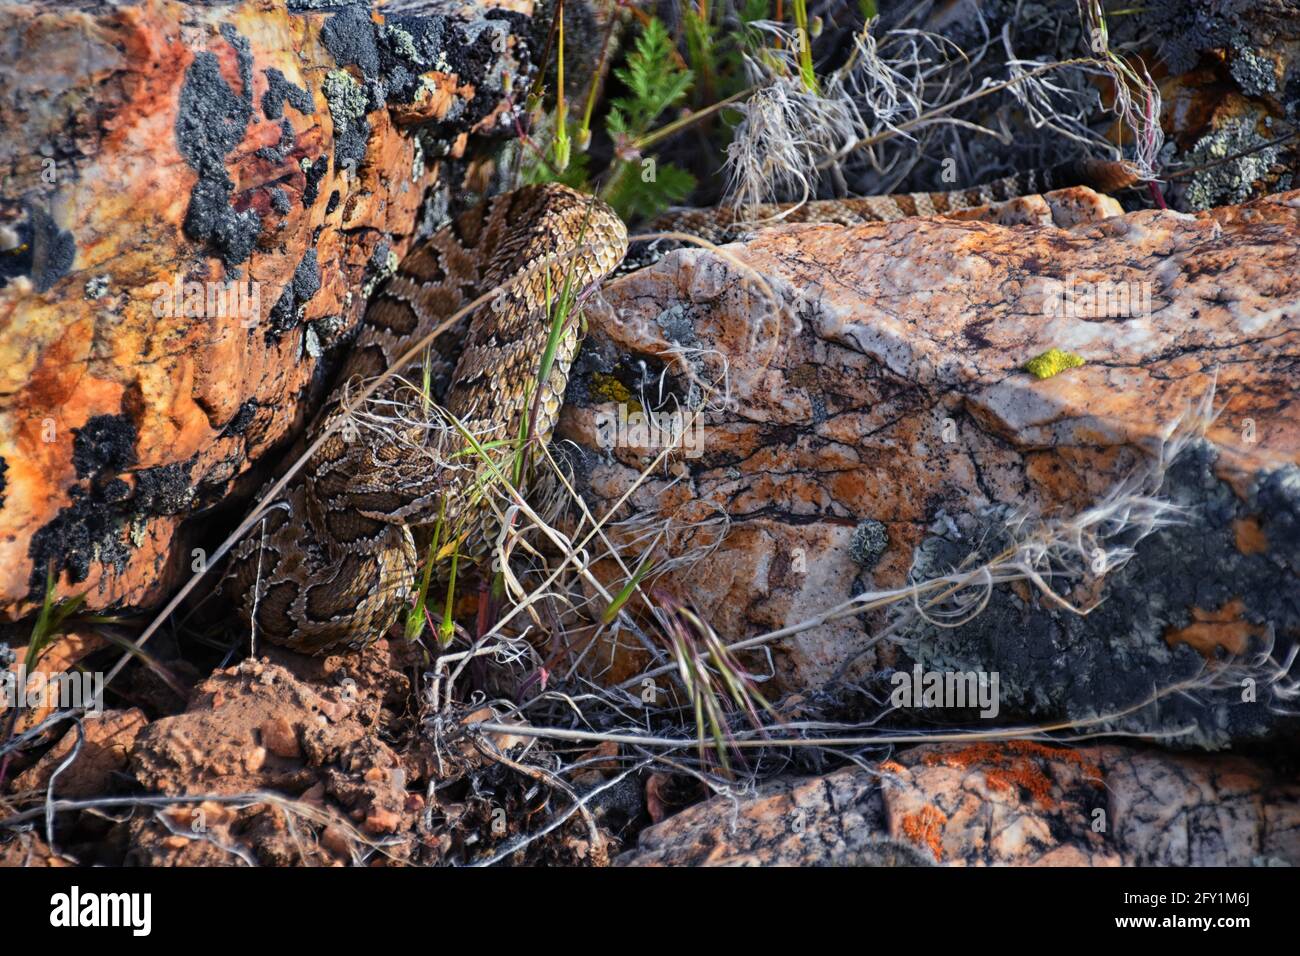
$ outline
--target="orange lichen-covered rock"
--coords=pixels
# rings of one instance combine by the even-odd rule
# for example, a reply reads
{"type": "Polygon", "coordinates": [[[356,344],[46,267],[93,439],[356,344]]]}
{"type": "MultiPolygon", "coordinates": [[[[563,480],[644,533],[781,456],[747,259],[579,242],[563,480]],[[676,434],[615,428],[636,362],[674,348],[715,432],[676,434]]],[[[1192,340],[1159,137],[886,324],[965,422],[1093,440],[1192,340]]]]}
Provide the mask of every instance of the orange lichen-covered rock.
{"type": "Polygon", "coordinates": [[[927,745],[903,751],[874,771],[853,766],[819,777],[769,781],[752,797],[721,796],[683,811],[642,832],[637,847],[617,859],[618,865],[837,865],[937,863],[956,865],[1126,865],[1227,866],[1300,861],[1300,788],[1264,766],[1238,756],[1180,756],[1120,746],[1101,746],[1072,749],[1024,741],[970,745],[927,745]]]}
{"type": "Polygon", "coordinates": [[[423,225],[421,210],[439,188],[459,189],[469,136],[509,134],[508,92],[513,76],[528,72],[527,13],[468,1],[438,14],[384,14],[360,4],[191,4],[165,0],[73,7],[38,1],[0,8],[0,25],[9,45],[0,106],[0,393],[0,614],[13,618],[30,610],[51,565],[59,576],[59,595],[85,592],[88,608],[152,603],[201,560],[175,537],[184,516],[223,497],[236,476],[310,414],[333,346],[359,321],[369,288],[394,266],[423,225]]]}
{"type": "MultiPolygon", "coordinates": [[[[1085,552],[1075,600],[1092,614],[1073,615],[1029,583],[994,589],[984,612],[959,629],[924,626],[901,634],[911,654],[936,669],[1000,671],[1004,708],[1050,717],[1094,715],[1136,704],[1153,689],[1194,676],[1205,660],[1189,643],[1164,639],[1239,601],[1227,652],[1273,651],[1280,661],[1299,632],[1300,416],[1293,401],[1295,348],[1300,337],[1300,191],[1195,216],[1163,211],[1138,212],[1070,226],[920,219],[858,226],[789,226],[767,229],[725,251],[683,250],[609,286],[590,314],[591,328],[558,432],[586,450],[578,476],[594,515],[623,499],[628,541],[650,527],[667,529],[659,560],[708,552],[707,573],[680,563],[652,582],[688,601],[729,641],[789,628],[773,646],[777,686],[785,690],[824,685],[853,661],[859,678],[896,662],[898,650],[888,642],[859,654],[868,635],[886,624],[881,614],[818,618],[859,594],[943,574],[977,553],[988,559],[1037,522],[1074,520],[1135,475],[1138,489],[1178,505],[1171,524],[1136,542],[1136,556],[1119,570],[1097,569],[1085,552]],[[1023,369],[1028,361],[1055,348],[1084,362],[1041,380],[1023,369]],[[1213,421],[1170,463],[1173,428],[1194,430],[1212,393],[1213,421]],[[619,402],[610,379],[641,403],[619,402]]],[[[1263,667],[1258,698],[1217,700],[1224,709],[1187,742],[1218,742],[1274,727],[1263,667]]],[[[1183,703],[1169,703],[1164,718],[1174,728],[1188,722],[1183,703]]],[[[615,664],[617,681],[635,676],[643,657],[615,664]]],[[[624,583],[611,561],[612,591],[624,583]]]]}

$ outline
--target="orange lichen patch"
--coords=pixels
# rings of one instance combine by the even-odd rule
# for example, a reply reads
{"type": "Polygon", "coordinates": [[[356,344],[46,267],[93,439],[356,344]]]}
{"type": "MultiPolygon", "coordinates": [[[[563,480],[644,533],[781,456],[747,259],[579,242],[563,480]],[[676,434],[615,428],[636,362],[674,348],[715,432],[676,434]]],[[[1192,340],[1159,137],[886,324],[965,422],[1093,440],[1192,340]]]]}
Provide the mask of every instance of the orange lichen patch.
{"type": "Polygon", "coordinates": [[[942,862],[943,854],[941,839],[942,829],[948,821],[947,814],[928,804],[917,811],[904,814],[901,819],[901,829],[906,838],[915,844],[927,846],[934,855],[936,862],[942,862]]]}
{"type": "Polygon", "coordinates": [[[1027,793],[1030,801],[1046,809],[1053,809],[1057,803],[1051,795],[1054,783],[1044,766],[1053,763],[1068,763],[1080,768],[1093,786],[1102,786],[1101,768],[1070,749],[1053,747],[1031,741],[1009,741],[1000,743],[981,743],[954,751],[928,753],[923,760],[929,766],[944,765],[960,769],[976,769],[982,772],[990,789],[1007,793],[1027,793]]]}
{"type": "Polygon", "coordinates": [[[906,768],[894,761],[890,760],[886,760],[879,764],[879,768],[882,772],[896,774],[902,774],[906,772],[906,768]]]}
{"type": "Polygon", "coordinates": [[[1216,611],[1208,611],[1194,607],[1191,611],[1193,623],[1181,629],[1167,629],[1164,637],[1169,647],[1184,643],[1191,646],[1207,658],[1213,657],[1216,648],[1222,648],[1233,655],[1245,652],[1250,637],[1261,635],[1262,628],[1244,619],[1245,605],[1239,598],[1233,598],[1216,611]]]}
{"type": "Polygon", "coordinates": [[[1243,554],[1255,554],[1265,552],[1268,547],[1268,539],[1257,518],[1253,517],[1245,517],[1233,522],[1236,547],[1243,554]]]}

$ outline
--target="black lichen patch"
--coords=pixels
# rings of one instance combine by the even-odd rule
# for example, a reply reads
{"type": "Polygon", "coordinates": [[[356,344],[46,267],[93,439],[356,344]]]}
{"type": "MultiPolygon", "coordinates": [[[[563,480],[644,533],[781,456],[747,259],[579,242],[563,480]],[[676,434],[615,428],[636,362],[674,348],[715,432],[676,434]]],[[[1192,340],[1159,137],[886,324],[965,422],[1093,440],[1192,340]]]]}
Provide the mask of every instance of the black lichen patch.
{"type": "MultiPolygon", "coordinates": [[[[448,15],[390,16],[382,27],[372,20],[367,9],[350,5],[334,14],[322,29],[322,39],[340,67],[354,67],[361,79],[342,69],[329,73],[322,86],[335,126],[335,158],[338,166],[362,161],[371,127],[364,115],[387,104],[413,102],[424,84],[422,74],[433,71],[457,75],[462,83],[473,84],[478,93],[469,104],[457,103],[443,121],[426,130],[426,138],[444,141],[477,123],[495,107],[497,100],[492,94],[503,92],[506,40],[512,33],[527,37],[531,22],[528,17],[506,11],[489,11],[481,18],[468,20],[448,15]]],[[[527,42],[521,42],[515,50],[521,73],[527,74],[527,42]]]]}
{"type": "Polygon", "coordinates": [[[33,535],[29,548],[33,569],[30,581],[34,598],[42,593],[48,568],[67,573],[70,583],[85,581],[95,563],[124,570],[132,554],[131,533],[150,517],[188,512],[195,497],[190,478],[192,462],[170,464],[141,470],[134,475],[134,486],[121,476],[136,463],[137,429],[128,417],[101,414],[74,431],[73,462],[80,483],[68,490],[72,502],[33,535]]]}
{"type": "Polygon", "coordinates": [[[31,276],[35,290],[43,293],[71,271],[76,251],[75,239],[70,231],[59,229],[52,217],[38,207],[31,207],[30,220],[33,226],[31,244],[32,253],[31,276]]]}
{"type": "Polygon", "coordinates": [[[130,548],[118,508],[124,482],[116,479],[93,491],[78,486],[69,490],[73,503],[60,511],[56,517],[34,534],[29,547],[29,554],[34,563],[30,581],[33,599],[43,592],[47,569],[52,567],[56,575],[66,570],[70,582],[76,584],[86,580],[95,561],[123,571],[129,561],[130,548]]]}
{"type": "Polygon", "coordinates": [[[74,431],[73,462],[78,478],[89,480],[68,490],[73,503],[59,511],[56,517],[33,535],[28,549],[34,563],[31,579],[34,597],[44,586],[47,570],[51,565],[56,573],[66,570],[72,584],[85,580],[95,560],[124,569],[131,551],[122,533],[121,503],[130,497],[130,486],[116,475],[136,462],[136,426],[125,416],[103,415],[93,417],[81,428],[74,431]]]}
{"type": "Polygon", "coordinates": [[[303,206],[307,208],[313,205],[319,195],[320,184],[328,169],[329,160],[323,156],[313,161],[305,159],[304,166],[305,184],[302,199],[303,206]]]}
{"type": "Polygon", "coordinates": [[[679,303],[659,314],[655,321],[667,338],[678,344],[686,346],[694,346],[698,340],[693,316],[689,307],[679,303]]]}
{"type": "Polygon", "coordinates": [[[502,10],[489,10],[480,19],[462,21],[449,17],[390,17],[381,37],[381,57],[384,63],[389,102],[410,102],[418,92],[421,80],[418,74],[431,70],[456,74],[462,83],[472,83],[478,93],[463,109],[453,110],[434,132],[442,130],[446,133],[472,127],[495,108],[496,102],[492,94],[503,92],[505,77],[504,52],[507,38],[513,35],[520,39],[514,50],[518,71],[517,80],[526,78],[532,70],[528,55],[534,22],[523,14],[502,10]]]}
{"type": "Polygon", "coordinates": [[[331,16],[322,29],[322,41],[339,65],[357,65],[367,79],[377,78],[380,68],[380,60],[376,25],[366,10],[359,7],[348,7],[331,16]]]}
{"type": "Polygon", "coordinates": [[[222,431],[222,435],[243,435],[255,417],[258,406],[256,400],[250,399],[241,404],[237,412],[225,426],[222,431]]]}
{"type": "Polygon", "coordinates": [[[302,306],[320,290],[320,277],[316,249],[307,249],[295,270],[293,278],[269,313],[271,325],[267,332],[268,339],[274,340],[297,325],[300,320],[302,306]]]}
{"type": "Polygon", "coordinates": [[[133,502],[136,513],[150,516],[175,515],[188,511],[194,500],[195,494],[191,478],[192,462],[178,462],[137,471],[133,502]]]}
{"type": "Polygon", "coordinates": [[[7,480],[8,462],[0,456],[0,509],[2,509],[5,501],[7,486],[7,480]]]}
{"type": "Polygon", "coordinates": [[[333,10],[349,6],[359,5],[368,9],[372,0],[288,0],[287,7],[290,12],[307,12],[325,10],[333,10]]]}
{"type": "Polygon", "coordinates": [[[283,163],[295,146],[296,139],[292,124],[286,119],[282,119],[280,126],[280,136],[275,147],[260,147],[254,152],[258,157],[275,164],[283,163]]]}
{"type": "MultiPolygon", "coordinates": [[[[1104,600],[1086,616],[1075,615],[1033,591],[1028,602],[1007,586],[994,587],[984,610],[956,629],[911,622],[905,647],[912,658],[930,670],[997,672],[1004,717],[1084,720],[1123,711],[1148,699],[1152,692],[1198,676],[1207,662],[1186,642],[1170,646],[1165,635],[1192,624],[1192,608],[1214,611],[1240,600],[1248,624],[1276,634],[1275,659],[1284,660],[1300,628],[1300,590],[1286,564],[1296,559],[1295,521],[1300,511],[1300,474],[1289,468],[1259,478],[1254,504],[1244,503],[1213,473],[1216,451],[1202,441],[1189,446],[1166,473],[1160,495],[1186,509],[1185,520],[1137,541],[1134,558],[1106,576],[1104,600]],[[1261,507],[1269,545],[1265,553],[1243,554],[1235,546],[1234,521],[1261,507]]],[[[1109,729],[1164,737],[1170,745],[1215,748],[1280,732],[1287,718],[1264,672],[1255,672],[1255,699],[1247,700],[1241,686],[1164,697],[1159,703],[1108,724],[1109,729]]],[[[1012,508],[1002,505],[977,515],[942,516],[916,551],[913,579],[922,580],[949,572],[975,553],[987,559],[1013,543],[1006,529],[1012,508]]]]}
{"type": "Polygon", "coordinates": [[[1262,517],[1262,527],[1269,545],[1269,550],[1296,575],[1300,575],[1300,467],[1289,465],[1262,477],[1252,492],[1252,500],[1262,517]]]}
{"type": "Polygon", "coordinates": [[[286,215],[291,211],[292,205],[288,195],[280,187],[274,187],[270,190],[271,202],[272,206],[279,214],[286,215]]]}
{"type": "Polygon", "coordinates": [[[120,415],[101,415],[93,417],[82,427],[74,430],[73,464],[78,478],[89,478],[104,474],[115,474],[128,468],[137,461],[135,447],[138,436],[135,425],[128,417],[120,415]]]}
{"type": "Polygon", "coordinates": [[[315,105],[309,91],[289,82],[281,71],[275,68],[269,68],[263,71],[269,87],[262,97],[261,105],[264,115],[269,119],[279,119],[283,117],[284,106],[286,102],[298,112],[305,116],[314,114],[315,105]]]}
{"type": "Polygon", "coordinates": [[[231,24],[222,24],[219,28],[222,37],[235,49],[241,84],[246,99],[251,100],[253,59],[250,46],[246,40],[239,35],[231,24]]]}
{"type": "Polygon", "coordinates": [[[236,47],[244,89],[242,95],[236,93],[220,74],[218,58],[210,52],[199,52],[188,69],[181,92],[176,131],[179,152],[198,174],[184,222],[184,231],[193,241],[205,243],[228,267],[245,261],[249,256],[261,231],[261,220],[252,209],[237,213],[229,204],[235,185],[226,168],[225,159],[243,138],[252,115],[251,55],[246,42],[231,29],[222,27],[223,36],[236,47]]]}

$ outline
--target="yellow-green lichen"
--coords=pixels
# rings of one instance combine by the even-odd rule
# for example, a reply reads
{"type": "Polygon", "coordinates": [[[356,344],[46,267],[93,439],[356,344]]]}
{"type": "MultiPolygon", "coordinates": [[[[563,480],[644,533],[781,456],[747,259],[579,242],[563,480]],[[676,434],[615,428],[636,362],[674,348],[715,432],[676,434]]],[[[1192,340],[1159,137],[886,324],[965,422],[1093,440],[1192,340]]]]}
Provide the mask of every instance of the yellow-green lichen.
{"type": "MultiPolygon", "coordinates": [[[[590,393],[599,400],[620,403],[628,403],[632,396],[631,390],[614,376],[608,373],[596,372],[590,376],[590,393]]],[[[640,409],[640,404],[636,402],[636,410],[640,409]]]]}
{"type": "Polygon", "coordinates": [[[1080,356],[1074,353],[1063,351],[1054,347],[1025,363],[1024,370],[1040,379],[1050,378],[1067,369],[1081,366],[1085,364],[1085,360],[1080,356]]]}

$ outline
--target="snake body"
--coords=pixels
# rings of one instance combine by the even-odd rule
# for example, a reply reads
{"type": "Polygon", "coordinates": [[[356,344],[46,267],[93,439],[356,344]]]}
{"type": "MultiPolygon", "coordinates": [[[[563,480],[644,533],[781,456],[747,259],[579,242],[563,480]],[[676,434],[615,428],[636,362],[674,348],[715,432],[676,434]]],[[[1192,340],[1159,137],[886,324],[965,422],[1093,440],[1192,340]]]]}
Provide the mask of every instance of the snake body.
{"type": "Polygon", "coordinates": [[[501,291],[467,315],[443,408],[481,448],[491,448],[520,434],[521,419],[528,414],[532,435],[545,442],[554,427],[579,339],[577,315],[570,315],[558,337],[548,380],[537,382],[551,333],[551,307],[564,288],[583,289],[595,284],[621,261],[627,246],[626,227],[608,206],[560,185],[541,185],[507,192],[460,216],[406,256],[368,307],[362,330],[343,367],[338,384],[308,435],[325,439],[287,492],[286,506],[273,509],[236,550],[230,574],[244,614],[261,637],[309,654],[367,642],[384,633],[413,594],[418,557],[413,530],[440,520],[446,528],[476,524],[468,502],[485,469],[506,467],[507,452],[486,453],[497,460],[489,464],[445,429],[430,429],[419,385],[425,370],[418,365],[391,377],[368,399],[375,416],[348,414],[344,405],[360,385],[389,370],[410,346],[475,299],[496,289],[501,291]]]}
{"type": "MultiPolygon", "coordinates": [[[[576,290],[596,285],[620,265],[628,248],[627,228],[607,205],[562,186],[548,183],[501,194],[456,219],[408,254],[372,301],[337,385],[307,436],[322,441],[278,507],[272,508],[235,551],[230,574],[240,606],[258,636],[309,654],[364,644],[384,634],[414,593],[418,560],[415,531],[435,523],[460,529],[468,548],[492,534],[493,524],[477,490],[490,469],[505,469],[512,450],[485,453],[484,448],[508,447],[526,418],[530,436],[547,442],[555,423],[581,336],[576,315],[570,316],[553,341],[551,304],[567,282],[576,290]],[[496,296],[463,319],[459,358],[434,357],[389,377],[369,398],[370,417],[345,407],[357,388],[394,367],[405,350],[470,302],[497,289],[496,296]],[[427,395],[419,383],[448,375],[444,413],[460,425],[452,431],[431,428],[427,395]],[[548,343],[555,345],[548,379],[537,384],[548,343]]],[[[1022,174],[969,190],[815,202],[750,210],[745,220],[725,209],[676,211],[651,223],[651,229],[684,231],[715,242],[728,241],[754,221],[859,223],[947,213],[1074,183],[1090,182],[1106,190],[1129,184],[1131,177],[1118,163],[1093,163],[1022,174]]]]}

